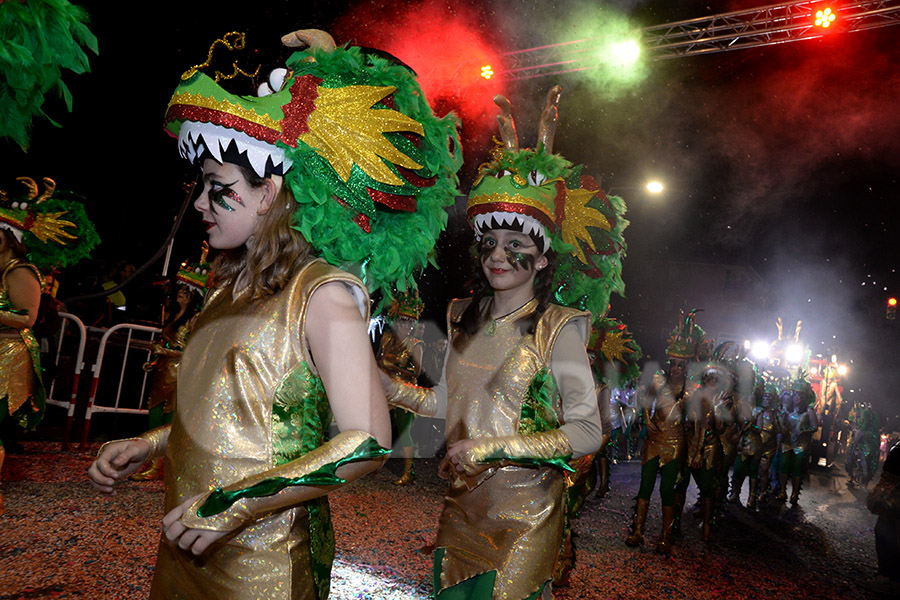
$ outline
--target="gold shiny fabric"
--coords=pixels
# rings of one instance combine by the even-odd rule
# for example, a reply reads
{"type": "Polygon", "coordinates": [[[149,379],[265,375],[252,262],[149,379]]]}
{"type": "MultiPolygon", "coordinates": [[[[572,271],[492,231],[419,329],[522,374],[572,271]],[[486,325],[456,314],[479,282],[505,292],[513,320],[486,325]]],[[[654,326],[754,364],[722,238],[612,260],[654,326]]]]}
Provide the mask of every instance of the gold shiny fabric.
{"type": "Polygon", "coordinates": [[[683,398],[683,392],[676,395],[662,374],[654,374],[653,386],[656,394],[655,406],[652,411],[645,409],[644,420],[656,425],[655,429],[648,426],[642,458],[642,465],[658,456],[660,467],[673,460],[681,461],[685,453],[684,413],[683,398]]]}
{"type": "MultiPolygon", "coordinates": [[[[43,391],[37,374],[40,367],[34,363],[34,358],[39,356],[38,343],[31,329],[16,329],[0,325],[0,331],[17,333],[17,337],[8,337],[0,338],[0,401],[8,402],[8,414],[13,415],[28,402],[32,402],[32,408],[36,413],[41,409],[36,404],[43,391]]],[[[16,259],[6,264],[0,277],[0,306],[10,307],[9,289],[6,279],[8,273],[15,268],[27,268],[34,272],[40,283],[42,280],[40,274],[34,266],[16,259]]]]}
{"type": "Polygon", "coordinates": [[[163,413],[169,413],[175,410],[178,367],[181,361],[181,353],[184,349],[190,329],[188,323],[176,328],[169,325],[162,331],[162,340],[167,350],[174,354],[163,353],[158,355],[156,359],[151,389],[148,399],[148,409],[163,404],[163,413]]]}
{"type": "MultiPolygon", "coordinates": [[[[490,468],[481,475],[477,486],[459,477],[452,478],[439,522],[436,546],[445,549],[440,578],[440,590],[487,572],[497,570],[493,595],[495,599],[521,600],[528,597],[550,580],[563,538],[565,478],[562,471],[550,467],[536,468],[505,466],[490,468]]],[[[523,332],[517,320],[530,314],[537,304],[534,300],[514,313],[494,321],[496,327],[483,327],[459,353],[452,345],[447,364],[448,400],[446,428],[448,445],[462,439],[514,436],[519,433],[519,421],[528,386],[540,371],[549,367],[553,344],[565,324],[583,313],[551,305],[540,319],[533,336],[523,332]]],[[[471,300],[453,301],[449,310],[451,328],[471,300]]],[[[557,414],[562,415],[561,399],[555,398],[554,405],[557,414]]]]}
{"type": "MultiPolygon", "coordinates": [[[[357,289],[368,300],[360,280],[318,260],[310,262],[281,292],[251,302],[246,294],[234,298],[230,287],[213,292],[196,321],[182,359],[176,409],[166,448],[166,512],[194,495],[227,486],[274,468],[283,443],[273,425],[274,404],[280,384],[303,366],[312,364],[305,341],[305,322],[308,303],[313,291],[324,284],[337,280],[357,289]]],[[[310,547],[310,512],[303,506],[296,506],[257,520],[226,537],[199,559],[161,540],[151,598],[317,599],[313,560],[310,547]]],[[[298,411],[315,395],[310,377],[297,384],[294,396],[298,411]]],[[[325,430],[313,433],[324,438],[325,430]]]]}
{"type": "Polygon", "coordinates": [[[398,379],[404,383],[415,384],[419,373],[419,367],[413,359],[413,352],[422,342],[412,336],[402,340],[391,331],[385,331],[377,358],[378,366],[393,379],[398,379]]]}

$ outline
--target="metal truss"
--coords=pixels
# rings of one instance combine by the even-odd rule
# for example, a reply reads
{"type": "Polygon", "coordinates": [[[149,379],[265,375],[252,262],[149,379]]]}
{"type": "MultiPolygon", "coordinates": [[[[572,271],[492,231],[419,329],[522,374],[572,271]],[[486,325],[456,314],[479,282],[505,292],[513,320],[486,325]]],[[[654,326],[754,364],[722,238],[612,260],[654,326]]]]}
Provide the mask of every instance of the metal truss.
{"type": "MultiPolygon", "coordinates": [[[[660,60],[772,45],[900,24],[900,0],[848,0],[833,2],[803,0],[646,27],[635,31],[642,39],[642,51],[649,60],[660,60]],[[830,6],[838,17],[831,29],[814,26],[816,12],[830,6]]],[[[595,68],[593,56],[605,39],[590,38],[513,52],[506,55],[510,66],[498,75],[507,79],[526,79],[595,68]]]]}

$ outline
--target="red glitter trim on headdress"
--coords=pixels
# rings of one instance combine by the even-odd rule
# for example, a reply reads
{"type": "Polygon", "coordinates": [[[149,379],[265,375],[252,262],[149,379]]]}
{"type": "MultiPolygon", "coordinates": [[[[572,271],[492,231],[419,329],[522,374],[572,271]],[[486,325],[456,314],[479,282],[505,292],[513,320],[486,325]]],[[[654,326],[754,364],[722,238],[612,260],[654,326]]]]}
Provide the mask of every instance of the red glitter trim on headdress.
{"type": "MultiPolygon", "coordinates": [[[[168,110],[165,119],[166,123],[179,120],[214,124],[244,133],[256,139],[273,145],[278,140],[281,133],[275,130],[225,112],[201,107],[185,105],[172,105],[168,110]]],[[[167,129],[167,133],[172,137],[178,136],[167,129]]]]}
{"type": "Polygon", "coordinates": [[[376,190],[367,187],[366,189],[371,199],[376,202],[395,210],[410,212],[415,212],[417,207],[416,197],[393,194],[376,190]]]}
{"type": "Polygon", "coordinates": [[[282,107],[284,118],[282,122],[282,130],[281,141],[295,149],[298,145],[298,138],[309,131],[308,121],[309,117],[316,108],[315,101],[318,97],[318,86],[323,80],[312,75],[308,74],[296,78],[290,88],[291,94],[291,100],[282,107]]]}

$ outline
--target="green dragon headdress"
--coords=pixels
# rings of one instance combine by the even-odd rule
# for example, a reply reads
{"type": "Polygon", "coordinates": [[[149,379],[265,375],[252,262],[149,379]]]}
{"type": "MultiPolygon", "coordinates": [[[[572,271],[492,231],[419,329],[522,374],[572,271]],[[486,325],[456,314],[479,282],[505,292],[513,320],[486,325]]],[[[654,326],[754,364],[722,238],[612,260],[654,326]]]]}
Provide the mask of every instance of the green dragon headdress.
{"type": "Polygon", "coordinates": [[[15,197],[0,189],[0,227],[9,230],[27,249],[29,261],[42,270],[69,266],[88,256],[100,240],[80,201],[71,193],[56,191],[56,183],[50,178],[43,178],[44,192],[39,194],[39,186],[32,178],[18,176],[17,181],[23,182],[27,190],[25,194],[15,197]]]}
{"type": "Polygon", "coordinates": [[[606,195],[594,178],[582,174],[583,166],[575,166],[552,150],[561,88],[557,86],[550,90],[541,118],[537,149],[520,149],[509,100],[500,95],[493,100],[502,109],[498,119],[502,141],[492,152],[492,160],[480,167],[478,176],[469,194],[467,216],[479,240],[484,230],[511,227],[540,240],[544,252],[552,248],[559,255],[554,283],[554,301],[562,305],[590,311],[596,320],[606,315],[612,292],[624,294],[624,284],[621,278],[622,261],[626,248],[622,233],[629,223],[624,217],[625,203],[621,198],[606,195]]]}
{"type": "Polygon", "coordinates": [[[209,248],[208,244],[205,240],[202,244],[201,254],[198,261],[192,263],[186,260],[181,265],[176,274],[176,281],[189,287],[201,293],[205,293],[210,275],[211,263],[207,260],[209,248]]]}
{"type": "MultiPolygon", "coordinates": [[[[394,290],[404,291],[416,285],[412,277],[429,261],[437,238],[448,220],[444,208],[453,204],[457,191],[456,173],[462,162],[454,117],[435,118],[411,70],[388,58],[356,47],[336,48],[329,34],[316,30],[302,30],[284,36],[281,42],[290,47],[310,46],[292,54],[284,68],[273,71],[267,83],[261,85],[258,97],[231,94],[199,69],[208,67],[209,61],[183,74],[165,115],[165,128],[178,141],[181,155],[194,163],[207,155],[219,161],[238,156],[261,176],[281,173],[298,204],[294,226],[326,261],[360,275],[371,291],[382,290],[388,298],[394,290]]],[[[243,48],[243,35],[232,33],[217,42],[229,49],[243,48]]]]}
{"type": "Polygon", "coordinates": [[[701,360],[707,356],[712,349],[713,341],[707,339],[705,331],[696,322],[696,315],[701,309],[693,309],[685,316],[683,310],[676,326],[672,331],[667,341],[666,355],[671,359],[688,360],[701,360]]]}

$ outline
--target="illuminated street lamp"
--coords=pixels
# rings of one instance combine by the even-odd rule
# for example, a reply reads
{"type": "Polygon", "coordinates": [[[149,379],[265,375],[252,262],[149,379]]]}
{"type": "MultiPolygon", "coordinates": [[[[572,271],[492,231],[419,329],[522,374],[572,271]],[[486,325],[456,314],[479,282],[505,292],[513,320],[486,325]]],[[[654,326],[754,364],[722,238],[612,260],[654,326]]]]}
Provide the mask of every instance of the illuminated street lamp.
{"type": "Polygon", "coordinates": [[[654,194],[658,194],[664,191],[664,187],[662,183],[658,181],[654,180],[646,183],[646,189],[649,193],[654,194]]]}
{"type": "Polygon", "coordinates": [[[770,346],[767,342],[763,341],[758,341],[753,344],[751,351],[752,356],[759,361],[767,360],[769,356],[770,346]]]}

